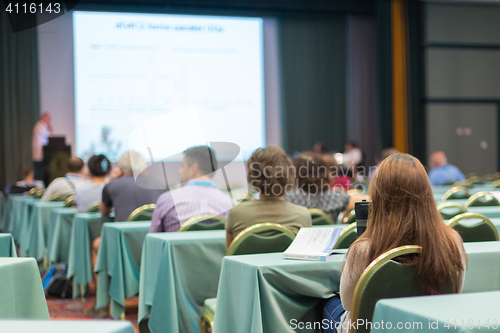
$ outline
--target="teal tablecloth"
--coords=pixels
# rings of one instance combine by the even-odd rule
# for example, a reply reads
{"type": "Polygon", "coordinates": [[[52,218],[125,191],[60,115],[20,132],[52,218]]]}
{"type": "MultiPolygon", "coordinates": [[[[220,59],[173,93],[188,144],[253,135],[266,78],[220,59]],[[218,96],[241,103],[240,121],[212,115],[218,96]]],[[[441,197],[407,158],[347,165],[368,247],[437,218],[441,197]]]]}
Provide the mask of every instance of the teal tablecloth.
{"type": "MultiPolygon", "coordinates": [[[[49,319],[49,314],[40,275],[36,261],[32,258],[0,258],[0,319],[49,319]]],[[[0,332],[9,332],[4,330],[0,326],[0,332]]],[[[13,332],[21,332],[18,328],[13,332]]]]}
{"type": "Polygon", "coordinates": [[[12,333],[17,332],[55,333],[135,333],[135,330],[131,323],[124,321],[118,322],[102,320],[61,320],[43,321],[37,320],[33,321],[5,320],[0,320],[0,332],[12,333]]]}
{"type": "Polygon", "coordinates": [[[73,224],[73,220],[77,212],[75,209],[69,208],[56,208],[51,211],[48,235],[48,241],[47,245],[48,251],[48,264],[64,262],[68,262],[68,257],[70,245],[71,232],[73,224]]]}
{"type": "Polygon", "coordinates": [[[12,235],[7,233],[0,233],[0,257],[17,257],[17,255],[15,246],[12,235]]]}
{"type": "Polygon", "coordinates": [[[119,319],[121,314],[125,311],[125,298],[135,296],[139,293],[140,263],[143,243],[152,222],[148,221],[146,222],[125,222],[105,223],[102,228],[101,239],[95,271],[98,273],[98,280],[96,296],[96,308],[100,308],[106,306],[111,302],[111,314],[114,319],[119,319]]]}
{"type": "Polygon", "coordinates": [[[394,330],[408,332],[459,332],[500,331],[500,291],[492,292],[446,295],[379,300],[376,306],[372,323],[372,333],[379,332],[394,332],[394,330]],[[404,329],[398,330],[398,325],[404,329]]]}
{"type": "Polygon", "coordinates": [[[80,296],[81,287],[86,290],[87,285],[93,278],[91,258],[91,246],[94,239],[100,236],[103,222],[103,218],[100,213],[80,213],[75,215],[71,231],[70,243],[68,259],[67,279],[73,279],[73,298],[80,296]]]}
{"type": "Polygon", "coordinates": [[[4,223],[4,214],[6,207],[7,203],[7,199],[5,195],[0,190],[0,231],[2,230],[4,223]]]}
{"type": "Polygon", "coordinates": [[[142,254],[140,282],[139,305],[139,321],[150,313],[149,327],[152,333],[198,333],[200,329],[199,323],[203,309],[203,300],[216,296],[222,260],[226,252],[225,243],[225,230],[218,231],[203,231],[162,233],[148,234],[145,240],[142,254]]]}
{"type": "Polygon", "coordinates": [[[21,195],[23,196],[16,196],[8,199],[12,201],[12,212],[10,217],[9,228],[8,230],[3,230],[6,232],[10,232],[13,236],[15,241],[19,242],[20,240],[23,221],[27,221],[28,218],[27,213],[29,216],[29,211],[27,208],[26,203],[31,202],[38,201],[41,199],[34,199],[33,197],[27,196],[21,195]]]}
{"type": "MultiPolygon", "coordinates": [[[[290,260],[283,259],[282,254],[263,254],[255,255],[224,257],[221,274],[215,315],[214,332],[218,333],[263,332],[293,332],[292,320],[307,322],[318,322],[322,320],[321,313],[317,311],[317,306],[321,299],[328,298],[338,291],[343,255],[334,261],[325,262],[290,260]]],[[[464,292],[491,291],[500,290],[500,242],[466,243],[465,248],[469,257],[468,270],[465,277],[464,292]]],[[[302,332],[319,332],[319,330],[306,330],[302,332]]]]}
{"type": "Polygon", "coordinates": [[[10,194],[6,199],[3,212],[2,218],[0,222],[0,231],[5,232],[3,233],[10,232],[11,228],[11,222],[14,203],[13,205],[14,199],[12,198],[17,197],[25,196],[22,194],[10,194]]]}
{"type": "Polygon", "coordinates": [[[21,239],[27,239],[21,242],[21,256],[27,256],[34,257],[37,261],[41,261],[46,253],[48,232],[52,210],[63,207],[65,202],[34,202],[28,204],[32,206],[32,210],[30,220],[28,224],[28,231],[26,237],[21,239]]]}

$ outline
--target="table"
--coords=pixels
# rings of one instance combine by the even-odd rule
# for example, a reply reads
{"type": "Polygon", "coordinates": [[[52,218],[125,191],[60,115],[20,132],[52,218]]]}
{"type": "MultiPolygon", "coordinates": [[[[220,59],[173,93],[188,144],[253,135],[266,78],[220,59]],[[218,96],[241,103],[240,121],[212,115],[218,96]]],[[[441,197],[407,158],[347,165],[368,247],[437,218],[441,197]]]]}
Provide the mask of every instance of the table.
{"type": "Polygon", "coordinates": [[[95,238],[99,237],[101,232],[103,221],[103,216],[99,213],[77,213],[74,217],[72,224],[69,248],[67,278],[73,280],[73,298],[80,296],[84,293],[88,284],[93,278],[91,258],[91,245],[95,238]]]}
{"type": "Polygon", "coordinates": [[[175,232],[148,234],[145,238],[141,262],[139,302],[139,321],[150,314],[149,326],[152,333],[168,332],[173,333],[196,333],[200,331],[199,323],[203,309],[203,300],[216,296],[222,260],[226,252],[225,243],[225,230],[210,231],[175,232]]]}
{"type": "Polygon", "coordinates": [[[4,224],[3,222],[4,218],[4,214],[7,203],[7,199],[3,192],[0,191],[0,232],[2,229],[4,224]]]}
{"type": "Polygon", "coordinates": [[[3,232],[9,232],[9,231],[11,224],[11,219],[13,208],[13,202],[12,198],[16,197],[23,196],[23,194],[10,194],[6,199],[4,206],[3,212],[2,219],[0,223],[0,230],[3,232]]]}
{"type": "Polygon", "coordinates": [[[56,208],[51,211],[48,231],[47,254],[48,263],[51,264],[53,263],[68,262],[68,257],[70,245],[71,231],[73,224],[73,220],[77,212],[75,209],[69,208],[56,208]]]}
{"type": "MultiPolygon", "coordinates": [[[[221,333],[258,332],[293,332],[289,325],[292,319],[304,322],[314,322],[323,320],[317,313],[317,306],[323,299],[328,298],[338,291],[343,258],[341,254],[334,260],[328,262],[285,260],[279,252],[274,254],[265,254],[225,257],[223,261],[215,315],[214,332],[221,333]]],[[[484,242],[480,243],[466,243],[465,248],[469,258],[468,270],[465,277],[463,292],[493,291],[500,290],[500,242],[484,242]]],[[[304,330],[304,332],[319,332],[319,330],[304,330]]]]}
{"type": "Polygon", "coordinates": [[[43,320],[26,321],[14,320],[4,321],[0,320],[0,331],[5,332],[25,332],[48,333],[86,333],[90,332],[95,333],[135,333],[134,328],[130,322],[120,321],[122,322],[117,322],[106,320],[52,320],[43,320]]]}
{"type": "Polygon", "coordinates": [[[12,211],[9,224],[9,229],[3,231],[10,232],[13,236],[15,241],[19,243],[21,232],[21,227],[22,221],[27,219],[28,217],[29,211],[26,206],[27,202],[35,201],[39,201],[41,199],[35,199],[30,196],[16,196],[12,198],[12,211]]]}
{"type": "Polygon", "coordinates": [[[0,233],[0,257],[17,257],[16,249],[12,235],[7,233],[0,233]]]}
{"type": "Polygon", "coordinates": [[[111,316],[115,319],[119,319],[121,314],[125,312],[125,298],[135,296],[139,293],[140,262],[144,240],[149,230],[151,224],[150,220],[145,222],[126,222],[104,223],[101,233],[101,240],[95,270],[98,275],[98,281],[96,295],[96,308],[101,308],[108,305],[111,300],[111,316]]]}
{"type": "MultiPolygon", "coordinates": [[[[49,319],[49,314],[40,275],[36,261],[32,258],[0,258],[0,319],[49,319]]],[[[18,328],[15,332],[19,332],[18,328]]]]}
{"type": "Polygon", "coordinates": [[[399,323],[401,327],[406,324],[409,329],[402,329],[407,332],[422,332],[422,329],[434,332],[477,332],[481,329],[485,331],[500,331],[500,291],[493,292],[414,297],[381,300],[376,304],[373,320],[372,332],[393,332],[399,323]],[[385,325],[380,325],[383,319],[385,325]],[[484,327],[485,324],[491,327],[484,327]]]}
{"type": "Polygon", "coordinates": [[[27,256],[34,257],[37,261],[41,261],[46,254],[48,232],[50,221],[51,211],[57,208],[61,208],[64,206],[64,202],[60,201],[58,202],[31,202],[27,204],[32,206],[31,216],[27,228],[28,230],[26,234],[22,239],[21,244],[21,256],[27,256]]]}

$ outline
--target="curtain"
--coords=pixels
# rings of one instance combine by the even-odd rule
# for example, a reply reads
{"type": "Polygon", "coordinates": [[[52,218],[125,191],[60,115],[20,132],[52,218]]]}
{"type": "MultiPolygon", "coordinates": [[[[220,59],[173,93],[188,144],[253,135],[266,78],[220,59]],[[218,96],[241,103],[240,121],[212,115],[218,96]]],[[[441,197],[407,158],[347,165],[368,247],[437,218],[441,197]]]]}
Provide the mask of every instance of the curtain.
{"type": "Polygon", "coordinates": [[[357,143],[364,153],[364,157],[365,166],[375,165],[375,160],[378,156],[380,151],[380,136],[378,127],[376,85],[376,69],[375,18],[368,16],[347,16],[347,126],[348,130],[347,135],[348,139],[357,143]]]}
{"type": "Polygon", "coordinates": [[[287,15],[279,18],[279,27],[281,70],[281,86],[283,147],[290,155],[296,151],[311,150],[317,141],[325,142],[329,150],[342,151],[346,140],[346,90],[345,51],[346,47],[345,24],[345,14],[308,17],[287,15]]]}
{"type": "Polygon", "coordinates": [[[4,10],[0,14],[0,189],[4,188],[6,184],[21,179],[20,171],[24,164],[31,164],[31,144],[32,128],[40,116],[37,41],[36,27],[13,34],[6,14],[4,10]]]}

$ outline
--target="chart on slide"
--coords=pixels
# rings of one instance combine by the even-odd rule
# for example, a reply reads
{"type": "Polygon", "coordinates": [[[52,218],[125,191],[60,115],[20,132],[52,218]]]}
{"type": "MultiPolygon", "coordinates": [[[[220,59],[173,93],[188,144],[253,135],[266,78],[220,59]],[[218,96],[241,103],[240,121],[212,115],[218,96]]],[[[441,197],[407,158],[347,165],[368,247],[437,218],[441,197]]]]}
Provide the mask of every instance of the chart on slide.
{"type": "MultiPolygon", "coordinates": [[[[153,119],[161,119],[161,126],[155,126],[155,130],[170,132],[179,127],[185,128],[192,119],[177,116],[169,118],[164,116],[187,107],[194,111],[202,128],[201,142],[231,142],[238,145],[245,160],[256,148],[265,146],[265,126],[262,18],[254,18],[153,14],[82,12],[73,13],[75,88],[75,123],[77,155],[86,158],[97,153],[104,153],[113,161],[117,161],[120,155],[129,149],[129,135],[139,126],[153,119]]],[[[173,139],[165,134],[166,140],[156,140],[151,145],[169,145],[173,139]]],[[[148,157],[148,147],[133,147],[148,157]]],[[[191,135],[187,132],[174,140],[182,144],[184,135],[191,135]]],[[[186,138],[186,144],[194,141],[186,138]]],[[[158,156],[161,160],[169,156],[158,156]]]]}

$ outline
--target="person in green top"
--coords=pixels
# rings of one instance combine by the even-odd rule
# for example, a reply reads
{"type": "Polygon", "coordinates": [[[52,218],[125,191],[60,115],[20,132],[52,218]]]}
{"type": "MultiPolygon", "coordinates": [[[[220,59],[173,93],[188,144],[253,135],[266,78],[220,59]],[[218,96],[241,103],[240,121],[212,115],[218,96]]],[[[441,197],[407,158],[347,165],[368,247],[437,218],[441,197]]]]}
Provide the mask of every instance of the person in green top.
{"type": "Polygon", "coordinates": [[[285,193],[295,187],[295,170],[291,161],[283,149],[275,146],[270,146],[266,148],[260,148],[255,151],[247,162],[247,180],[250,186],[259,192],[259,200],[255,200],[241,203],[229,210],[226,225],[226,247],[228,248],[235,237],[246,228],[259,223],[276,223],[286,227],[296,234],[301,227],[310,227],[312,224],[311,217],[307,208],[284,201],[285,193]]]}

